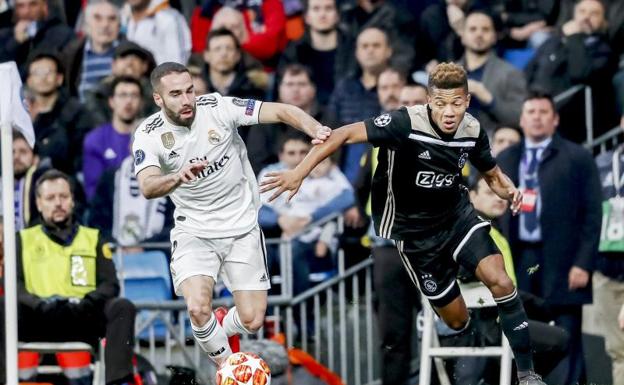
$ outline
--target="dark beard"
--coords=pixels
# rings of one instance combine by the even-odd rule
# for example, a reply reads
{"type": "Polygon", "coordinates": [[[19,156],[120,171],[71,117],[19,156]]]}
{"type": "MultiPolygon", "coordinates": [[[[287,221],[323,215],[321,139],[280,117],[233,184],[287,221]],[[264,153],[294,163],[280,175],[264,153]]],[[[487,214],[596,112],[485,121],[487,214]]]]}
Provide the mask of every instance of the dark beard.
{"type": "Polygon", "coordinates": [[[193,116],[187,119],[180,119],[179,115],[174,112],[165,105],[164,106],[164,112],[174,125],[186,127],[190,128],[195,118],[196,112],[196,107],[194,104],[192,108],[193,110],[193,116]]]}
{"type": "Polygon", "coordinates": [[[120,118],[120,119],[125,125],[129,125],[133,123],[135,120],[135,118],[126,119],[120,118]]]}
{"type": "Polygon", "coordinates": [[[332,27],[334,28],[324,29],[316,29],[313,31],[322,35],[328,35],[336,31],[336,27],[332,27]]]}

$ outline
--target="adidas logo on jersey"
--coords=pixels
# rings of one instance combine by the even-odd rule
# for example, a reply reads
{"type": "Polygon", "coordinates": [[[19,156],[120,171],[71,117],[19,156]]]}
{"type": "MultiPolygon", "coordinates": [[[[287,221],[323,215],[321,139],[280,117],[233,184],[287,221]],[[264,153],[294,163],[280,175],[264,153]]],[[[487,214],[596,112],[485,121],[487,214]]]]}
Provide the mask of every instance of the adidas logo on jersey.
{"type": "Polygon", "coordinates": [[[168,159],[169,160],[170,160],[175,158],[179,158],[177,157],[181,156],[174,151],[173,151],[169,154],[168,159]]]}
{"type": "Polygon", "coordinates": [[[264,272],[261,278],[260,277],[260,282],[266,282],[268,279],[267,275],[264,272]]]}
{"type": "Polygon", "coordinates": [[[423,159],[430,160],[431,158],[430,154],[428,150],[426,150],[418,155],[418,158],[423,159]]]}
{"type": "Polygon", "coordinates": [[[513,329],[514,331],[518,331],[524,329],[528,327],[528,322],[524,321],[523,322],[514,328],[513,329]]]}

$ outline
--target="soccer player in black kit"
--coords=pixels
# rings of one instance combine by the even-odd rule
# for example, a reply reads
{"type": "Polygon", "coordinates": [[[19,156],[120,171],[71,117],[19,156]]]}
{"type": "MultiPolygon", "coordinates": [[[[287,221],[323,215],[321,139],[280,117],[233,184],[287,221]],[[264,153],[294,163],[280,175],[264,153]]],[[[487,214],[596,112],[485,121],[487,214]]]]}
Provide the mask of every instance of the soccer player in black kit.
{"type": "Polygon", "coordinates": [[[511,210],[516,214],[521,206],[522,195],[512,182],[497,166],[491,154],[487,134],[481,129],[478,121],[466,112],[470,101],[466,72],[461,66],[451,63],[440,63],[429,75],[429,91],[428,104],[406,107],[374,118],[344,126],[333,131],[325,143],[315,146],[295,169],[278,173],[270,173],[262,183],[262,192],[277,189],[271,199],[289,190],[289,199],[297,192],[302,181],[319,162],[339,149],[341,145],[366,141],[379,148],[378,165],[373,178],[372,197],[373,220],[377,234],[382,237],[395,240],[403,263],[411,278],[447,325],[457,331],[468,330],[470,317],[456,280],[458,263],[471,271],[488,287],[496,301],[502,328],[509,341],[516,360],[520,385],[546,385],[534,371],[529,336],[527,316],[513,284],[504,269],[503,257],[489,235],[490,223],[478,216],[469,200],[468,190],[461,184],[461,170],[468,159],[480,172],[488,184],[497,195],[511,202],[511,210]]]}

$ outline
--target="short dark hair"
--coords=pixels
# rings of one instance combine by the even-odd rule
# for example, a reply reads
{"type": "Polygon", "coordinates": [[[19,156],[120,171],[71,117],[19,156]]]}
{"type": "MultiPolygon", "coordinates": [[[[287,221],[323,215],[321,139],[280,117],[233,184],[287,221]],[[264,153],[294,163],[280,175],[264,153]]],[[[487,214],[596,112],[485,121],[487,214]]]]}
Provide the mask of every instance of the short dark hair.
{"type": "Polygon", "coordinates": [[[312,72],[310,68],[302,64],[298,63],[287,64],[280,72],[279,77],[279,83],[281,83],[284,77],[288,74],[292,76],[296,76],[301,74],[305,74],[313,85],[315,85],[312,76],[312,72]]]}
{"type": "MultiPolygon", "coordinates": [[[[306,0],[302,1],[303,5],[304,13],[308,12],[311,0],[306,0]]],[[[340,12],[340,10],[337,3],[337,0],[333,0],[335,8],[336,8],[337,12],[340,12]]]]}
{"type": "Polygon", "coordinates": [[[179,63],[175,62],[164,62],[156,67],[151,73],[150,78],[150,82],[153,89],[157,90],[163,77],[172,73],[190,73],[187,68],[183,65],[179,63]]]}
{"type": "Polygon", "coordinates": [[[544,90],[537,88],[533,89],[531,89],[523,101],[523,104],[530,100],[540,99],[544,99],[548,100],[552,108],[554,113],[557,113],[557,110],[555,102],[552,95],[548,92],[544,90]]]}
{"type": "Polygon", "coordinates": [[[470,191],[473,191],[478,193],[478,190],[479,182],[484,179],[482,175],[483,174],[478,173],[472,178],[468,178],[468,187],[470,191]]]}
{"type": "Polygon", "coordinates": [[[301,132],[297,131],[291,129],[282,134],[279,141],[279,153],[283,152],[285,144],[290,141],[300,141],[305,143],[311,146],[309,137],[301,132]]]}
{"type": "Polygon", "coordinates": [[[238,51],[241,51],[241,48],[240,43],[234,33],[228,29],[224,28],[218,28],[210,31],[206,37],[206,41],[205,50],[208,50],[210,41],[214,38],[227,36],[232,38],[238,51]]]}
{"type": "Polygon", "coordinates": [[[30,55],[27,62],[27,71],[30,76],[30,67],[34,62],[45,59],[53,61],[55,64],[57,69],[57,73],[65,75],[65,69],[63,64],[59,56],[54,52],[46,50],[37,50],[30,55]]]}
{"type": "Polygon", "coordinates": [[[141,82],[137,79],[133,77],[125,75],[121,76],[118,76],[114,78],[110,86],[110,97],[114,96],[116,88],[119,84],[126,83],[130,83],[135,85],[138,87],[141,94],[143,93],[143,88],[141,82]]]}
{"type": "Polygon", "coordinates": [[[390,38],[390,33],[391,32],[386,29],[379,26],[367,26],[358,32],[356,38],[356,47],[357,45],[357,41],[360,35],[362,35],[365,31],[370,30],[376,30],[381,32],[385,36],[386,44],[390,47],[392,47],[391,36],[390,38]]]}
{"type": "Polygon", "coordinates": [[[431,93],[432,88],[445,89],[463,88],[468,93],[468,83],[467,74],[464,68],[458,64],[450,62],[442,62],[434,67],[434,68],[429,75],[428,82],[428,91],[431,93]]]}
{"type": "Polygon", "coordinates": [[[65,173],[59,170],[55,169],[51,169],[44,172],[37,180],[35,188],[36,195],[40,197],[40,191],[41,187],[44,182],[54,180],[61,179],[65,180],[68,184],[70,188],[70,192],[73,197],[73,183],[69,176],[65,173]]]}

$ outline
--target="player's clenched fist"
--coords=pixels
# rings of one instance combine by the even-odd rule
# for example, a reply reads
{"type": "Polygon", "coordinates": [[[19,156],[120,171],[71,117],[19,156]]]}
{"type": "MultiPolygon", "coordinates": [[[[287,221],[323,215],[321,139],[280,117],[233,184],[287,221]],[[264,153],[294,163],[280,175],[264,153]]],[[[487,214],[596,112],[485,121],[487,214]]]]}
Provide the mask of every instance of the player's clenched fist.
{"type": "Polygon", "coordinates": [[[179,178],[181,183],[188,183],[196,179],[197,175],[205,168],[208,166],[208,161],[204,160],[200,162],[191,163],[184,166],[178,173],[179,178]]]}

